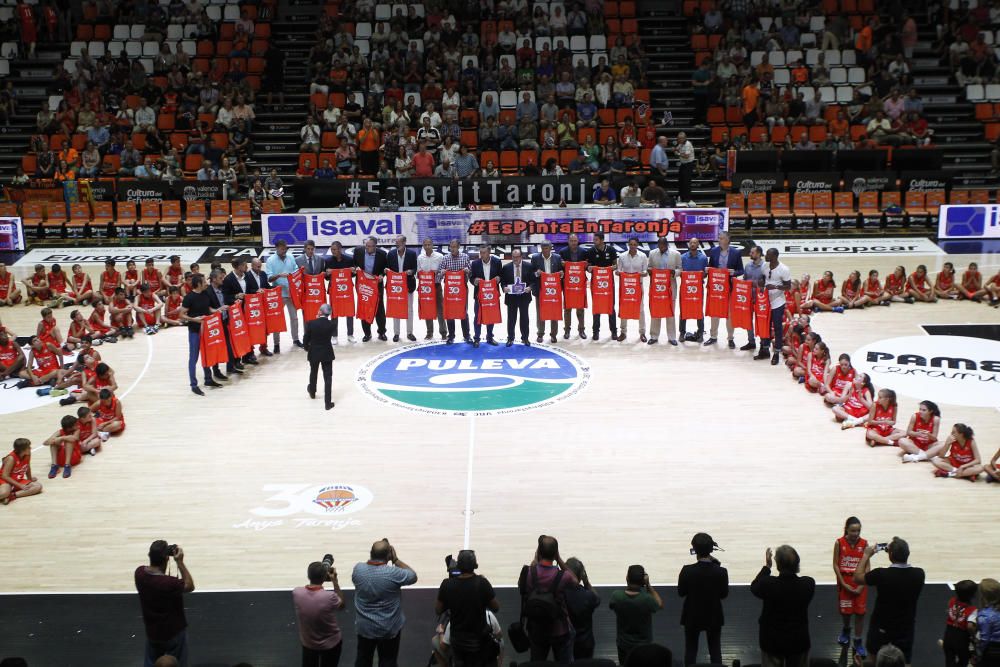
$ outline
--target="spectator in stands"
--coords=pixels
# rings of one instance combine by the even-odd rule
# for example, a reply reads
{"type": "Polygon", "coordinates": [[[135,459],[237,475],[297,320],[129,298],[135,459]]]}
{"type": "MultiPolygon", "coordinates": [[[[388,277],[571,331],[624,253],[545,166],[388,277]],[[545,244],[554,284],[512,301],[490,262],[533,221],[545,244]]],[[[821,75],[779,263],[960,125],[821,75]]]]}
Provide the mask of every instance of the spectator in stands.
{"type": "Polygon", "coordinates": [[[661,136],[657,139],[657,144],[651,149],[649,169],[656,175],[657,174],[662,177],[666,177],[669,164],[669,160],[667,155],[668,141],[667,137],[661,136]]]}
{"type": "Polygon", "coordinates": [[[146,156],[141,164],[135,169],[134,174],[135,178],[146,181],[159,180],[162,175],[160,171],[154,163],[151,157],[146,156]]]}
{"type": "Polygon", "coordinates": [[[238,176],[236,170],[231,165],[227,156],[221,159],[220,167],[216,173],[216,178],[224,183],[228,189],[230,195],[234,194],[239,191],[238,176]]]}
{"type": "Polygon", "coordinates": [[[584,166],[591,171],[596,171],[600,168],[601,148],[595,142],[594,135],[591,133],[586,136],[583,145],[579,147],[580,154],[580,158],[584,166]]]}
{"type": "Polygon", "coordinates": [[[519,139],[519,148],[523,150],[539,150],[539,144],[537,140],[538,134],[538,123],[526,116],[520,119],[517,128],[517,135],[519,139]]]}
{"type": "Polygon", "coordinates": [[[482,172],[481,176],[484,178],[497,178],[501,176],[501,173],[492,160],[487,160],[486,165],[482,168],[482,172]]]}
{"type": "Polygon", "coordinates": [[[59,161],[53,177],[57,182],[70,181],[76,181],[76,174],[74,168],[64,159],[60,159],[59,161]]]}
{"type": "Polygon", "coordinates": [[[55,154],[47,148],[47,141],[43,136],[42,142],[46,149],[38,151],[36,158],[36,168],[35,177],[39,179],[50,179],[54,177],[56,166],[55,154]]]}
{"type": "Polygon", "coordinates": [[[447,154],[442,154],[440,162],[434,170],[433,177],[440,178],[457,179],[458,177],[457,171],[451,162],[451,157],[447,154]]]}
{"type": "Polygon", "coordinates": [[[346,141],[340,143],[335,152],[335,161],[337,173],[341,175],[352,175],[356,173],[357,169],[357,153],[354,144],[346,141]]]}
{"type": "Polygon", "coordinates": [[[437,128],[441,125],[442,119],[439,113],[435,110],[435,106],[433,102],[426,102],[425,111],[419,115],[419,122],[423,125],[425,119],[429,120],[431,126],[437,128]]]}
{"type": "Polygon", "coordinates": [[[318,153],[320,151],[321,137],[321,129],[312,116],[308,116],[304,124],[299,133],[301,141],[300,152],[314,152],[318,153]]]}
{"type": "Polygon", "coordinates": [[[478,132],[479,140],[479,147],[483,150],[499,150],[499,139],[498,135],[499,127],[496,123],[496,118],[493,116],[488,116],[483,123],[480,124],[478,132]]]}
{"type": "Polygon", "coordinates": [[[96,121],[96,116],[89,103],[84,103],[82,109],[77,115],[77,120],[76,131],[82,133],[86,133],[89,131],[96,121]]]}
{"type": "Polygon", "coordinates": [[[201,167],[196,174],[197,181],[211,181],[217,179],[217,172],[213,167],[213,163],[208,159],[202,161],[201,167]]]}
{"type": "Polygon", "coordinates": [[[491,117],[495,118],[499,116],[500,109],[495,97],[489,93],[485,93],[479,105],[479,113],[480,119],[486,119],[491,117]]]}
{"type": "Polygon", "coordinates": [[[707,121],[707,110],[710,103],[711,88],[713,83],[713,76],[710,65],[712,60],[707,56],[702,59],[698,68],[692,73],[691,82],[694,105],[694,115],[693,120],[697,128],[703,127],[707,121]]]}
{"type": "Polygon", "coordinates": [[[703,20],[703,24],[706,32],[710,34],[721,33],[724,23],[724,19],[720,10],[713,5],[704,15],[703,20]]]}
{"type": "Polygon", "coordinates": [[[867,135],[873,140],[878,143],[892,143],[892,136],[891,123],[885,116],[884,112],[878,111],[872,119],[867,123],[866,130],[867,135]]]}
{"type": "Polygon", "coordinates": [[[475,155],[471,153],[465,144],[460,145],[458,155],[454,157],[453,164],[458,178],[463,179],[472,177],[479,169],[479,164],[475,155]]]}
{"type": "Polygon", "coordinates": [[[397,178],[411,178],[414,174],[414,169],[412,159],[406,147],[400,145],[394,163],[394,168],[397,178]]]}
{"type": "Polygon", "coordinates": [[[40,109],[36,114],[35,119],[35,125],[37,133],[45,135],[51,134],[59,130],[59,127],[52,112],[49,109],[47,102],[43,102],[40,109]]]}
{"type": "Polygon", "coordinates": [[[336,178],[336,173],[332,167],[329,159],[323,159],[322,165],[313,172],[313,177],[317,179],[332,179],[336,178]]]}
{"type": "Polygon", "coordinates": [[[80,174],[81,178],[95,178],[100,175],[102,160],[101,156],[93,141],[88,141],[86,147],[81,156],[82,161],[81,165],[80,174]]]}
{"type": "Polygon", "coordinates": [[[538,108],[533,100],[530,92],[524,91],[521,100],[516,107],[516,118],[519,123],[526,119],[533,122],[538,120],[538,108]]]}
{"type": "Polygon", "coordinates": [[[600,182],[594,189],[592,198],[594,203],[599,204],[613,204],[617,202],[617,194],[615,190],[611,185],[609,179],[605,177],[600,182]]]}
{"type": "Polygon", "coordinates": [[[93,144],[100,154],[105,152],[111,139],[110,132],[107,126],[103,124],[97,124],[87,132],[88,143],[93,144]]]}
{"type": "Polygon", "coordinates": [[[417,133],[417,141],[425,145],[431,152],[436,151],[442,141],[441,134],[438,128],[434,126],[431,117],[425,114],[421,116],[421,126],[417,133]]]}
{"type": "Polygon", "coordinates": [[[772,551],[768,548],[765,555],[765,564],[751,584],[751,593],[763,601],[759,624],[759,641],[762,664],[794,666],[807,665],[810,646],[808,609],[815,592],[815,579],[798,575],[800,559],[795,549],[785,544],[777,548],[773,561],[777,565],[778,577],[771,577],[772,551]]]}
{"type": "Polygon", "coordinates": [[[252,186],[247,194],[247,200],[250,202],[252,213],[259,214],[263,212],[263,204],[269,197],[260,179],[255,179],[252,186]]]}
{"type": "Polygon", "coordinates": [[[418,145],[418,151],[412,156],[413,173],[413,177],[418,178],[429,178],[433,177],[434,169],[434,156],[428,150],[427,144],[421,141],[418,145]]]}

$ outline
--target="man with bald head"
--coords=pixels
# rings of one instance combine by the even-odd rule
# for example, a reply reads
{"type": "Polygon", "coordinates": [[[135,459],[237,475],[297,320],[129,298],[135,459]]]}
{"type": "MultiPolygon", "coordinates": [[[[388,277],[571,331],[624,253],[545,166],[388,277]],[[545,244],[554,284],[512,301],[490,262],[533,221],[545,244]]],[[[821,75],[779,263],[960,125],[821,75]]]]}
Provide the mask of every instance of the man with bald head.
{"type": "Polygon", "coordinates": [[[379,657],[379,667],[397,667],[401,633],[406,620],[401,607],[401,588],[417,583],[417,576],[413,569],[399,559],[394,548],[386,539],[375,542],[371,547],[369,561],[355,564],[351,579],[355,587],[356,628],[358,637],[356,667],[371,667],[377,650],[379,657]]]}

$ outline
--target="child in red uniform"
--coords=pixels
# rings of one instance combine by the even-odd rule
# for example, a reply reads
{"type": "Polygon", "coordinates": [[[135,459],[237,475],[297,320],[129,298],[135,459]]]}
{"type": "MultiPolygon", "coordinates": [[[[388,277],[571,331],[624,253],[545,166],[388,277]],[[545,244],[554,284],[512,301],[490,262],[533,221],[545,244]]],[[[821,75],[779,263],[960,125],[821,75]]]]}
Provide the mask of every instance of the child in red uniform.
{"type": "Polygon", "coordinates": [[[71,294],[69,283],[66,275],[62,270],[60,265],[57,263],[52,265],[51,270],[47,276],[47,280],[51,293],[54,307],[59,308],[65,305],[71,305],[75,302],[71,294]]]}
{"type": "Polygon", "coordinates": [[[26,360],[20,346],[12,335],[5,328],[0,331],[0,380],[19,378],[26,365],[26,360]]]}
{"type": "Polygon", "coordinates": [[[905,267],[901,266],[897,266],[891,275],[886,278],[885,285],[885,298],[891,302],[900,302],[913,303],[914,299],[906,293],[907,284],[905,267]]]}
{"type": "Polygon", "coordinates": [[[927,269],[925,265],[921,264],[917,268],[915,272],[908,277],[906,287],[906,294],[915,301],[928,302],[935,302],[937,298],[927,278],[927,269]]]}
{"type": "Polygon", "coordinates": [[[808,367],[808,360],[814,346],[822,340],[820,335],[816,332],[810,332],[806,334],[802,344],[798,350],[798,356],[795,364],[792,369],[792,375],[798,380],[800,384],[804,382],[808,367]]]}
{"type": "Polygon", "coordinates": [[[136,295],[141,279],[134,260],[128,260],[126,264],[126,270],[123,279],[123,286],[125,290],[126,299],[132,300],[136,295]]]}
{"type": "Polygon", "coordinates": [[[26,289],[27,297],[25,305],[45,305],[51,298],[51,291],[49,288],[44,265],[40,264],[36,264],[34,268],[34,273],[23,283],[26,289]]]}
{"type": "Polygon", "coordinates": [[[51,350],[38,336],[31,338],[31,349],[26,367],[19,375],[24,381],[21,386],[33,386],[38,387],[49,384],[54,385],[61,381],[64,372],[62,368],[62,356],[56,351],[51,350]]]}
{"type": "Polygon", "coordinates": [[[854,573],[861,561],[864,551],[868,544],[861,536],[861,521],[856,517],[852,516],[846,519],[843,536],[836,540],[833,551],[833,566],[838,586],[838,606],[842,621],[842,629],[837,642],[844,647],[851,643],[851,619],[854,618],[854,649],[857,656],[863,659],[867,655],[863,645],[864,618],[866,613],[867,587],[863,584],[855,584],[853,577],[854,573]]]}
{"type": "Polygon", "coordinates": [[[856,369],[852,366],[851,359],[847,353],[839,355],[838,364],[828,369],[826,373],[826,384],[830,391],[826,392],[824,396],[824,400],[827,404],[834,405],[839,405],[845,400],[844,393],[844,389],[850,386],[857,373],[856,369]]]}
{"type": "MultiPolygon", "coordinates": [[[[91,403],[90,407],[95,414],[99,431],[99,434],[105,433],[109,435],[122,433],[126,426],[121,403],[109,388],[103,388],[100,392],[98,401],[91,403]]],[[[102,439],[107,436],[101,435],[102,439]]]]}
{"type": "Polygon", "coordinates": [[[12,306],[21,302],[22,296],[17,286],[12,273],[7,271],[5,263],[0,263],[0,306],[12,306]]]}
{"type": "Polygon", "coordinates": [[[829,390],[825,382],[826,373],[829,362],[829,348],[824,342],[817,342],[813,346],[806,360],[806,374],[800,379],[800,383],[804,383],[807,390],[813,393],[817,393],[824,396],[829,390]]]}
{"type": "Polygon", "coordinates": [[[59,468],[63,467],[63,478],[70,478],[72,466],[77,465],[82,457],[79,447],[78,421],[76,417],[67,414],[61,420],[61,428],[45,441],[45,445],[49,447],[51,456],[51,465],[48,478],[52,479],[57,476],[59,468]]]}
{"type": "Polygon", "coordinates": [[[104,301],[95,301],[93,311],[88,319],[87,323],[93,333],[92,335],[108,343],[117,343],[117,336],[110,326],[105,321],[105,317],[107,310],[104,301]]]}
{"type": "Polygon", "coordinates": [[[115,291],[109,307],[110,319],[111,327],[117,331],[118,335],[127,338],[132,338],[134,334],[133,306],[126,297],[126,289],[122,287],[118,287],[115,291]]]}
{"type": "Polygon", "coordinates": [[[140,292],[133,307],[136,314],[137,323],[144,327],[144,330],[147,335],[152,335],[158,332],[159,326],[158,326],[162,312],[163,304],[150,284],[144,283],[140,287],[140,292]]]}
{"type": "Polygon", "coordinates": [[[803,305],[811,310],[843,313],[844,311],[842,298],[834,296],[836,285],[833,274],[829,271],[825,271],[822,277],[816,284],[813,289],[812,298],[803,305]]]}
{"type": "Polygon", "coordinates": [[[164,284],[163,274],[155,267],[154,259],[150,258],[145,261],[145,267],[142,273],[140,284],[148,284],[153,294],[161,298],[166,297],[166,292],[164,284]]]}
{"type": "Polygon", "coordinates": [[[841,287],[841,298],[845,309],[856,308],[862,308],[868,304],[870,300],[862,288],[860,272],[856,271],[852,271],[844,282],[841,287]]]}
{"type": "Polygon", "coordinates": [[[64,347],[64,351],[68,352],[78,348],[84,337],[92,337],[93,333],[83,316],[82,312],[78,310],[73,310],[70,314],[71,321],[68,330],[64,347]]]}
{"type": "Polygon", "coordinates": [[[101,273],[99,288],[105,303],[109,305],[116,289],[122,285],[122,280],[121,275],[115,268],[115,260],[109,258],[105,263],[105,270],[101,273]]]}
{"type": "Polygon", "coordinates": [[[31,442],[26,438],[18,438],[14,441],[12,450],[2,461],[0,465],[0,504],[5,505],[17,498],[35,495],[42,492],[42,484],[32,475],[31,466],[31,442]]]}
{"type": "Polygon", "coordinates": [[[879,278],[879,274],[877,270],[870,270],[867,279],[862,286],[862,293],[867,299],[869,304],[887,306],[891,305],[891,298],[885,291],[879,278]]]}
{"type": "Polygon", "coordinates": [[[902,431],[895,428],[897,409],[897,401],[895,391],[888,389],[881,389],[876,400],[872,405],[865,434],[867,444],[872,447],[880,445],[885,446],[895,445],[897,441],[906,434],[902,431]]]}
{"type": "Polygon", "coordinates": [[[937,468],[934,473],[936,477],[951,477],[967,479],[973,482],[977,481],[979,475],[983,470],[980,454],[974,438],[973,428],[961,423],[954,425],[950,434],[946,439],[940,454],[931,458],[931,463],[937,468]]]}
{"type": "Polygon", "coordinates": [[[854,427],[862,425],[867,422],[873,403],[874,390],[869,377],[866,373],[857,373],[851,382],[843,387],[840,394],[842,399],[840,404],[833,406],[832,410],[837,421],[841,423],[841,428],[845,430],[854,427]]]}
{"type": "Polygon", "coordinates": [[[81,394],[81,400],[91,403],[98,401],[102,390],[107,389],[113,393],[117,391],[118,387],[114,371],[106,363],[98,362],[91,357],[91,363],[85,363],[82,371],[81,394]]]}
{"type": "Polygon", "coordinates": [[[72,266],[71,289],[75,303],[82,305],[89,305],[95,298],[91,279],[83,270],[80,264],[75,264],[72,266]]]}
{"type": "Polygon", "coordinates": [[[950,299],[957,300],[961,294],[961,290],[956,283],[955,269],[953,263],[949,262],[945,262],[941,270],[936,276],[933,290],[936,297],[943,299],[950,299]]]}
{"type": "Polygon", "coordinates": [[[42,340],[45,344],[55,350],[59,350],[63,344],[63,338],[56,319],[51,308],[46,307],[41,310],[41,314],[42,318],[36,327],[36,336],[42,340]]]}
{"type": "Polygon", "coordinates": [[[986,291],[983,287],[982,282],[982,276],[978,269],[977,262],[970,262],[967,270],[963,272],[961,280],[961,288],[959,292],[960,298],[977,301],[981,301],[982,297],[986,295],[986,291]]]}
{"type": "Polygon", "coordinates": [[[954,589],[955,593],[948,602],[945,631],[941,643],[945,656],[946,667],[966,667],[970,659],[975,636],[974,625],[974,620],[977,608],[972,604],[979,586],[973,581],[969,580],[964,580],[955,584],[954,589]]]}
{"type": "Polygon", "coordinates": [[[96,419],[89,407],[82,406],[77,410],[79,447],[82,452],[95,457],[104,440],[99,434],[96,419]]]}
{"type": "Polygon", "coordinates": [[[989,297],[991,306],[995,308],[1000,306],[1000,270],[987,283],[984,287],[989,297]]]}
{"type": "Polygon", "coordinates": [[[168,292],[170,286],[179,287],[184,283],[184,271],[181,265],[181,261],[179,255],[172,255],[169,259],[170,263],[167,271],[164,277],[166,287],[168,292]]]}
{"type": "Polygon", "coordinates": [[[1000,449],[998,449],[988,464],[984,465],[984,471],[986,475],[986,479],[987,483],[1000,483],[1000,449]]]}
{"type": "Polygon", "coordinates": [[[180,310],[182,306],[183,298],[179,287],[171,286],[169,292],[165,305],[161,313],[161,324],[164,326],[179,326],[183,324],[180,320],[180,310]]]}
{"type": "Polygon", "coordinates": [[[931,459],[942,451],[944,446],[938,439],[938,433],[940,425],[940,411],[935,402],[925,400],[920,403],[918,411],[911,417],[905,435],[898,442],[903,463],[925,461],[931,459]]]}

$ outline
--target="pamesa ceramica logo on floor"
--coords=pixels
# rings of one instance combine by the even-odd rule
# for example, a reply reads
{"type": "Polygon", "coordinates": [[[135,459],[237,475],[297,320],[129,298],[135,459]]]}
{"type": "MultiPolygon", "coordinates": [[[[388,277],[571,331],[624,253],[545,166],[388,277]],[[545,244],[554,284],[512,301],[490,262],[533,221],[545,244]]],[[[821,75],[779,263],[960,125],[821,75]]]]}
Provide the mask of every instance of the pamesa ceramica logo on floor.
{"type": "Polygon", "coordinates": [[[576,356],[556,348],[544,346],[485,346],[474,348],[467,344],[428,343],[390,351],[374,358],[359,370],[358,382],[362,389],[377,400],[420,412],[457,415],[472,414],[482,415],[501,414],[543,407],[570,397],[585,387],[590,375],[589,367],[576,356]]]}

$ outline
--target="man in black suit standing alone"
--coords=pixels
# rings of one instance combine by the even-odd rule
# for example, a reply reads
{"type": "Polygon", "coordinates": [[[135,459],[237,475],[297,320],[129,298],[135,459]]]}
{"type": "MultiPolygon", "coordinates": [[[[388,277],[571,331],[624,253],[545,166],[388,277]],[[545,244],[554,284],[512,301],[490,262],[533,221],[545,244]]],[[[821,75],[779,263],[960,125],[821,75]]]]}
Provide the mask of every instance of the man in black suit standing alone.
{"type": "Polygon", "coordinates": [[[334,407],[332,397],[332,362],[335,357],[331,341],[333,334],[333,324],[329,317],[332,311],[329,304],[325,303],[320,306],[317,319],[306,322],[303,343],[310,366],[309,383],[307,387],[310,398],[315,399],[318,370],[322,367],[324,386],[325,406],[327,411],[334,407]]]}
{"type": "Polygon", "coordinates": [[[696,664],[700,632],[705,632],[711,663],[721,665],[721,629],[724,624],[722,601],[728,596],[728,571],[711,555],[716,545],[709,534],[699,533],[692,538],[691,547],[698,560],[682,568],[678,580],[678,593],[684,600],[680,623],[685,627],[685,647],[684,666],[696,664]]]}
{"type": "Polygon", "coordinates": [[[507,347],[513,346],[515,325],[520,321],[521,342],[526,346],[530,346],[529,335],[529,315],[528,307],[532,299],[531,288],[534,281],[534,271],[528,263],[523,261],[522,251],[518,248],[514,248],[511,254],[512,260],[501,269],[500,280],[505,295],[504,299],[507,307],[507,347]]]}
{"type": "MultiPolygon", "coordinates": [[[[366,239],[363,246],[356,249],[353,254],[354,266],[372,276],[379,278],[378,291],[379,295],[376,316],[376,321],[379,341],[386,341],[386,321],[384,305],[384,285],[381,279],[387,266],[387,253],[377,246],[377,240],[373,236],[366,239]]],[[[369,342],[372,336],[370,323],[362,321],[363,342],[369,342]]]]}
{"type": "MultiPolygon", "coordinates": [[[[491,255],[491,247],[486,244],[480,246],[478,259],[471,261],[469,269],[469,280],[474,286],[473,294],[474,308],[474,332],[473,347],[479,347],[482,327],[480,316],[480,305],[478,299],[480,282],[497,278],[501,274],[502,264],[500,259],[491,255]]],[[[498,345],[493,335],[494,324],[486,324],[488,345],[498,345]]]]}

